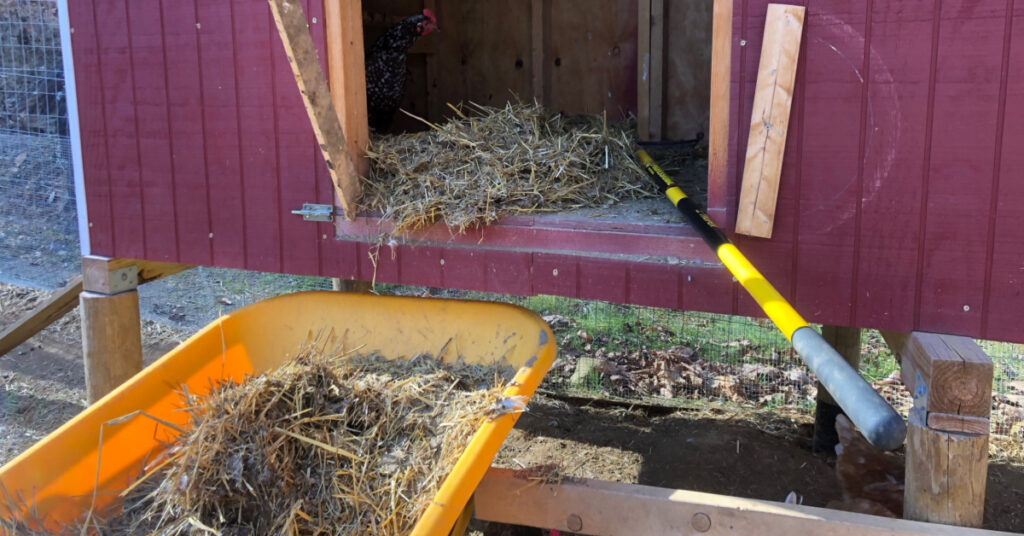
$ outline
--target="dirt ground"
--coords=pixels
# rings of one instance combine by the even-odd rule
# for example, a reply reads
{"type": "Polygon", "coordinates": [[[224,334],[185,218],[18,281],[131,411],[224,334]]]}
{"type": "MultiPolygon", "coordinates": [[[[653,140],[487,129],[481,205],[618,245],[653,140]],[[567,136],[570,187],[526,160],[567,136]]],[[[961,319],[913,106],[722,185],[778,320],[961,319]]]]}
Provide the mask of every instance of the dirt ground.
{"type": "MultiPolygon", "coordinates": [[[[563,475],[593,478],[780,501],[792,490],[804,497],[804,505],[821,506],[840,497],[832,461],[810,452],[812,423],[808,415],[716,409],[679,411],[658,408],[600,407],[590,403],[538,396],[510,435],[498,456],[497,465],[516,468],[556,464],[563,475]]],[[[7,438],[0,446],[0,464],[8,461],[84,408],[85,400],[78,317],[74,312],[17,349],[0,358],[0,434],[7,438]]],[[[1024,533],[1024,466],[996,455],[990,464],[986,508],[986,528],[1024,533]]],[[[38,301],[41,292],[0,284],[0,330],[38,301]]],[[[144,331],[144,351],[147,364],[175,346],[186,334],[146,321],[144,331]]]]}

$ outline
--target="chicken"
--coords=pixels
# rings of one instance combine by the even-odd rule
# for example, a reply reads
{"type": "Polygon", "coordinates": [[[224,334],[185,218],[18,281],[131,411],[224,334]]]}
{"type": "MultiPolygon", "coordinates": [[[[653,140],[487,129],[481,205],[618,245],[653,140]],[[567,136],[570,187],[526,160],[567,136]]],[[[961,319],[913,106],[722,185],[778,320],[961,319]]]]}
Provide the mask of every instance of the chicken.
{"type": "Polygon", "coordinates": [[[896,518],[902,517],[904,497],[905,468],[902,460],[871,445],[855,428],[849,419],[841,413],[836,420],[836,428],[840,442],[836,447],[836,472],[843,494],[843,501],[831,501],[827,507],[835,509],[896,518]]]}
{"type": "Polygon", "coordinates": [[[368,50],[365,58],[368,118],[370,127],[379,132],[387,131],[402,100],[408,80],[407,52],[419,37],[426,35],[437,29],[437,19],[429,9],[424,9],[422,13],[404,19],[387,30],[368,50]]]}

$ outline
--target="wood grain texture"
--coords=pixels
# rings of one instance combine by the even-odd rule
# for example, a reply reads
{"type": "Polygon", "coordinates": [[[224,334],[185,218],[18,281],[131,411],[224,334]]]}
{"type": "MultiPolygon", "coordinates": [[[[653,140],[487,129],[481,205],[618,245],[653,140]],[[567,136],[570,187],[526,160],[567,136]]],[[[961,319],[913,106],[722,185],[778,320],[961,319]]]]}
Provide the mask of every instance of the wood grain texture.
{"type": "Polygon", "coordinates": [[[771,237],[788,128],[806,7],[769,4],[767,13],[748,141],[739,209],[737,215],[736,232],[766,238],[771,237]]]}
{"type": "Polygon", "coordinates": [[[938,431],[927,427],[917,414],[911,413],[908,421],[904,518],[909,519],[969,527],[982,527],[988,459],[988,435],[963,434],[938,431]]]}
{"type": "Polygon", "coordinates": [[[319,61],[302,7],[294,0],[269,0],[276,23],[309,117],[331,176],[338,198],[347,218],[351,220],[355,218],[358,200],[361,190],[358,173],[347,150],[348,144],[332,102],[328,85],[319,61]]]}
{"type": "Polygon", "coordinates": [[[143,257],[158,261],[172,261],[180,258],[176,224],[177,203],[172,155],[167,67],[165,59],[164,33],[161,13],[151,16],[142,4],[126,2],[132,74],[135,103],[134,118],[137,125],[137,148],[139,160],[139,176],[141,191],[141,205],[145,207],[144,226],[146,250],[143,257]]]}
{"type": "Polygon", "coordinates": [[[651,17],[652,0],[637,0],[638,7],[637,92],[637,137],[642,141],[649,141],[651,137],[651,117],[652,113],[651,100],[651,60],[652,56],[651,41],[651,32],[652,28],[651,17]]]}
{"type": "Polygon", "coordinates": [[[1024,318],[1024,273],[1024,248],[1020,248],[1021,238],[1021,223],[1024,219],[1024,182],[1018,179],[1024,175],[1024,152],[1016,149],[1024,146],[1024,123],[1010,118],[1024,117],[1024,70],[1017,66],[1024,64],[1024,2],[1012,2],[1013,11],[1007,19],[1013,23],[1004,38],[1003,77],[1001,95],[1003,101],[1001,138],[997,142],[994,158],[999,180],[992,194],[990,263],[983,313],[985,317],[981,337],[998,340],[1017,340],[1021,335],[1020,318],[1024,318]]]}
{"type": "Polygon", "coordinates": [[[142,370],[141,331],[138,292],[133,290],[111,296],[89,292],[80,292],[79,297],[81,312],[81,323],[87,397],[89,403],[97,401],[122,383],[142,370]]]}
{"type": "Polygon", "coordinates": [[[324,0],[323,5],[323,23],[326,29],[328,74],[332,102],[344,132],[348,150],[358,175],[367,176],[369,172],[369,161],[364,153],[369,141],[369,131],[367,115],[364,45],[363,35],[362,4],[361,0],[324,0]]]}
{"type": "Polygon", "coordinates": [[[713,5],[709,113],[708,150],[708,212],[719,226],[725,227],[725,222],[718,215],[718,211],[724,211],[728,205],[726,201],[730,150],[730,105],[733,97],[732,86],[733,27],[734,21],[732,0],[714,0],[713,5]]]}
{"type": "Polygon", "coordinates": [[[204,135],[203,106],[199,56],[198,15],[194,2],[162,2],[160,20],[163,33],[163,45],[166,59],[168,111],[169,119],[169,139],[165,140],[171,152],[171,164],[173,172],[173,197],[175,201],[173,217],[179,257],[174,260],[190,264],[212,264],[212,256],[209,235],[211,231],[209,189],[206,173],[206,141],[204,135]]]}
{"type": "Polygon", "coordinates": [[[927,426],[932,429],[938,431],[985,435],[989,434],[990,430],[990,419],[986,417],[979,417],[933,412],[927,413],[927,426]]]}
{"type": "Polygon", "coordinates": [[[607,113],[611,121],[636,112],[637,8],[635,0],[558,0],[550,3],[550,49],[548,58],[550,73],[550,106],[553,110],[574,113],[607,113]]]}
{"type": "MultiPolygon", "coordinates": [[[[207,239],[214,265],[243,269],[246,265],[246,248],[245,189],[242,178],[240,133],[235,32],[234,26],[242,22],[233,16],[233,3],[197,3],[198,11],[195,26],[198,37],[201,90],[199,97],[201,105],[203,148],[207,186],[206,192],[192,191],[193,196],[206,195],[209,203],[210,231],[207,239]]],[[[118,251],[107,256],[131,257],[118,251]]]]}
{"type": "Polygon", "coordinates": [[[649,128],[649,140],[661,140],[663,136],[664,112],[663,114],[666,77],[666,56],[668,52],[666,48],[666,24],[667,20],[664,0],[651,0],[650,5],[649,31],[650,35],[649,86],[649,105],[650,109],[649,128]]]}
{"type": "Polygon", "coordinates": [[[902,364],[901,376],[905,384],[915,398],[915,405],[920,401],[926,411],[971,416],[986,417],[990,415],[993,374],[993,362],[974,341],[966,337],[917,332],[906,334],[883,331],[883,336],[902,364]]]}
{"type": "Polygon", "coordinates": [[[941,3],[938,32],[940,37],[935,52],[933,133],[927,170],[928,175],[920,266],[919,295],[919,322],[935,332],[979,331],[981,327],[988,243],[988,218],[993,194],[994,158],[999,119],[1002,115],[999,98],[1007,21],[1005,2],[978,2],[967,0],[952,0],[941,3]],[[972,132],[970,136],[956,142],[953,132],[972,132]]]}
{"type": "Polygon", "coordinates": [[[110,197],[110,213],[113,221],[111,242],[116,250],[134,258],[144,257],[146,253],[146,209],[141,187],[139,149],[138,123],[134,74],[131,60],[133,52],[127,30],[130,26],[125,2],[117,0],[95,0],[95,29],[100,59],[98,63],[106,137],[107,168],[99,172],[107,174],[110,197]]]}
{"type": "Polygon", "coordinates": [[[82,289],[83,281],[82,276],[74,276],[64,287],[56,290],[44,300],[0,332],[0,356],[3,356],[75,308],[78,303],[78,296],[82,289]]]}
{"type": "Polygon", "coordinates": [[[115,248],[113,230],[114,221],[111,209],[109,167],[102,81],[100,74],[100,63],[103,57],[100,53],[92,2],[68,2],[68,9],[72,30],[71,37],[74,54],[75,77],[78,88],[77,100],[79,117],[83,167],[82,173],[87,185],[85,192],[90,243],[93,252],[104,254],[113,254],[115,248]]]}
{"type": "Polygon", "coordinates": [[[475,492],[476,517],[482,520],[588,534],[599,534],[608,536],[690,534],[724,535],[729,534],[789,535],[796,534],[828,534],[836,536],[908,536],[912,535],[961,536],[1007,534],[915,522],[806,506],[631,484],[584,479],[565,479],[558,484],[546,485],[510,469],[490,468],[475,492]],[[568,525],[572,515],[575,526],[568,525]]]}
{"type": "MultiPolygon", "coordinates": [[[[712,51],[713,45],[713,0],[692,0],[687,2],[664,2],[665,20],[664,86],[661,113],[663,121],[662,137],[667,140],[691,140],[702,134],[708,136],[713,69],[712,51]]],[[[728,88],[724,92],[726,105],[728,105],[728,88]]]]}

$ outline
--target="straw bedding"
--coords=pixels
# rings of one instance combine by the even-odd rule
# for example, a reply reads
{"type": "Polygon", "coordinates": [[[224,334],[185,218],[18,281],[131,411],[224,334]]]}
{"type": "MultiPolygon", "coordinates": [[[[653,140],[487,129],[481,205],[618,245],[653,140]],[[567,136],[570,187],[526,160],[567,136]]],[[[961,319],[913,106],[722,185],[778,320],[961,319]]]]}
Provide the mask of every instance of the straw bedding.
{"type": "Polygon", "coordinates": [[[396,535],[409,533],[485,416],[499,406],[501,387],[495,368],[467,367],[453,369],[423,355],[410,361],[393,361],[372,357],[340,357],[309,346],[293,361],[272,372],[237,385],[220,386],[203,399],[187,398],[192,424],[172,448],[169,458],[128,493],[123,513],[106,523],[90,522],[104,534],[211,534],[234,535],[279,534],[396,535]]]}
{"type": "Polygon", "coordinates": [[[457,231],[490,223],[502,217],[526,213],[606,206],[625,200],[658,195],[644,188],[646,181],[631,152],[634,128],[628,123],[608,124],[601,116],[568,116],[549,112],[537,103],[510,103],[502,108],[475,105],[451,106],[457,116],[441,125],[417,118],[431,128],[424,132],[374,138],[367,153],[371,161],[371,174],[363,183],[363,208],[378,211],[395,222],[395,232],[401,234],[440,221],[457,231]]]}

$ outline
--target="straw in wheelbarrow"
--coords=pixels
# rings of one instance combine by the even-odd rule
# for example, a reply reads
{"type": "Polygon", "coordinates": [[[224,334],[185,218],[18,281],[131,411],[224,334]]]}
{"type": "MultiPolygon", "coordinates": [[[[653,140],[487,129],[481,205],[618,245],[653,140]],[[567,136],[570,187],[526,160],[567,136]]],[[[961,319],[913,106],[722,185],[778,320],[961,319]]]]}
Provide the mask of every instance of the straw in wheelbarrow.
{"type": "Polygon", "coordinates": [[[345,357],[310,344],[295,359],[279,369],[237,385],[220,386],[201,399],[185,395],[192,422],[162,460],[152,462],[150,472],[126,492],[124,511],[106,523],[95,523],[103,534],[273,534],[396,535],[409,533],[483,419],[501,409],[501,382],[496,368],[461,366],[454,369],[425,356],[406,361],[367,356],[345,357]]]}

